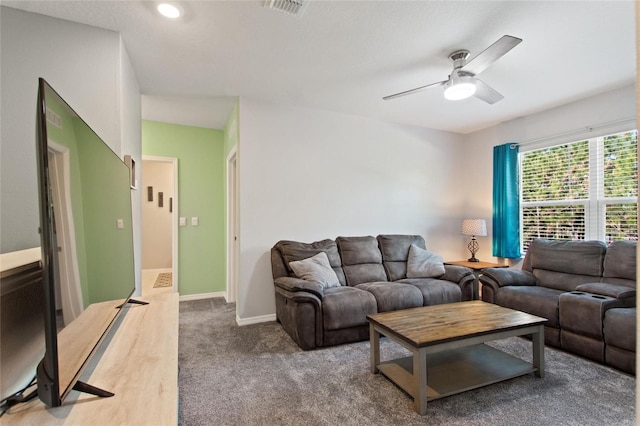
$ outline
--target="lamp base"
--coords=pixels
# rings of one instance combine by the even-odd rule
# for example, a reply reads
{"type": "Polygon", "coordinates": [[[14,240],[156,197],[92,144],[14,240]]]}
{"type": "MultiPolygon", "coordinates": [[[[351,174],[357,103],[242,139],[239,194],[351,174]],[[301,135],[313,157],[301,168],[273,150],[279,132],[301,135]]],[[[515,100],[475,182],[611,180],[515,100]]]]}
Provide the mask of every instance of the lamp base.
{"type": "Polygon", "coordinates": [[[479,249],[479,245],[474,235],[468,244],[468,248],[471,254],[471,258],[468,259],[469,262],[479,262],[479,261],[475,256],[479,249]]]}

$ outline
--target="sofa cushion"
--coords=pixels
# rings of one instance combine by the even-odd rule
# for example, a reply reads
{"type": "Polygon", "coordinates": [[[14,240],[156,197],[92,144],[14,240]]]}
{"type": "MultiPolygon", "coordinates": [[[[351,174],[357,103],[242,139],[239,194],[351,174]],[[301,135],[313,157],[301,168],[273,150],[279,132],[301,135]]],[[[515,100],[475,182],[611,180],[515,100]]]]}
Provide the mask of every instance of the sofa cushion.
{"type": "Polygon", "coordinates": [[[340,256],[336,242],[328,239],[311,243],[306,243],[284,240],[278,242],[274,247],[281,255],[284,261],[287,271],[290,276],[295,275],[289,264],[291,261],[297,261],[309,258],[321,252],[326,254],[330,264],[342,285],[346,285],[346,280],[341,266],[342,264],[340,256]]]}
{"type": "Polygon", "coordinates": [[[389,281],[396,281],[407,277],[407,262],[410,248],[413,244],[420,248],[425,249],[425,244],[424,239],[418,235],[378,235],[377,239],[382,256],[383,264],[388,277],[389,281]]]}
{"type": "Polygon", "coordinates": [[[578,286],[598,280],[600,278],[588,275],[584,275],[560,272],[541,269],[534,269],[533,274],[536,279],[537,286],[545,287],[563,291],[572,291],[576,290],[578,286]]]}
{"type": "Polygon", "coordinates": [[[423,306],[426,306],[439,304],[460,302],[462,299],[462,294],[460,286],[449,281],[432,278],[406,278],[397,282],[412,285],[419,289],[423,297],[423,306]]]}
{"type": "Polygon", "coordinates": [[[411,285],[402,283],[380,282],[370,282],[357,285],[356,288],[370,292],[375,298],[377,305],[378,312],[392,311],[423,306],[423,297],[419,289],[411,285]]]}
{"type": "Polygon", "coordinates": [[[307,281],[316,282],[322,285],[324,289],[341,285],[336,274],[332,268],[325,252],[321,252],[311,257],[303,260],[288,262],[291,268],[297,277],[307,281]]]}
{"type": "Polygon", "coordinates": [[[323,328],[326,330],[335,330],[364,325],[368,324],[366,317],[367,315],[377,313],[377,304],[373,295],[366,291],[351,287],[342,286],[330,288],[326,290],[322,301],[323,321],[323,328]]]}
{"type": "Polygon", "coordinates": [[[425,249],[420,248],[415,245],[411,245],[407,262],[407,278],[431,278],[441,276],[445,273],[444,263],[442,257],[425,249]]]}
{"type": "Polygon", "coordinates": [[[346,279],[346,283],[350,286],[355,286],[364,282],[383,281],[387,281],[387,277],[382,262],[382,256],[375,238],[370,236],[363,237],[337,237],[336,242],[342,261],[343,269],[346,279]]]}
{"type": "Polygon", "coordinates": [[[604,258],[607,248],[603,242],[599,241],[590,241],[556,240],[536,239],[531,244],[527,253],[527,261],[523,265],[523,269],[531,271],[531,269],[541,269],[565,273],[600,277],[602,275],[604,258]]]}
{"type": "Polygon", "coordinates": [[[565,292],[544,287],[534,286],[507,286],[500,289],[496,296],[496,303],[502,306],[539,316],[547,319],[548,321],[545,325],[550,327],[559,328],[559,296],[565,292]]]}
{"type": "Polygon", "coordinates": [[[637,245],[635,241],[616,241],[611,244],[607,250],[604,262],[603,282],[610,282],[616,284],[620,284],[635,287],[636,273],[636,247],[637,245]]]}

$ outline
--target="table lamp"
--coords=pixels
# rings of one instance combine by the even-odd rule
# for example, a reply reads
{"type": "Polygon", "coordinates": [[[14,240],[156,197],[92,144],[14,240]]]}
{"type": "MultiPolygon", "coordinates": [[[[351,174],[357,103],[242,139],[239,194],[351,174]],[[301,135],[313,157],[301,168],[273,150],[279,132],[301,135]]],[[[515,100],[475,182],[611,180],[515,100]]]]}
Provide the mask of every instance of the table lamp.
{"type": "Polygon", "coordinates": [[[470,241],[467,246],[471,254],[471,258],[468,259],[469,262],[479,262],[475,255],[478,251],[479,245],[475,237],[478,236],[487,236],[486,225],[486,221],[483,219],[464,219],[462,224],[461,235],[467,235],[472,237],[470,241]]]}

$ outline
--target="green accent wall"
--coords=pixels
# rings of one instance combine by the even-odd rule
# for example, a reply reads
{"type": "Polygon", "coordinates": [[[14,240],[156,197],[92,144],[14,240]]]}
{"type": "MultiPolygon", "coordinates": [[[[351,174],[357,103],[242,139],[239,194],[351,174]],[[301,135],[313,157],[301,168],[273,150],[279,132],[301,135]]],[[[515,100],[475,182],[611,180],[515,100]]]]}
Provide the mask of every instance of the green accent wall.
{"type": "Polygon", "coordinates": [[[47,108],[60,116],[62,125],[58,127],[47,123],[47,135],[50,141],[68,147],[70,197],[76,245],[77,263],[84,308],[91,304],[111,300],[123,299],[134,289],[133,238],[132,233],[131,196],[129,184],[129,169],[115,153],[79,118],[61,100],[53,91],[47,89],[46,96],[47,108]],[[123,222],[123,229],[118,229],[116,225],[120,218],[123,222]]]}
{"type": "Polygon", "coordinates": [[[142,155],[174,158],[178,158],[178,215],[187,219],[187,225],[179,228],[178,258],[178,290],[181,296],[225,291],[226,286],[225,277],[224,160],[224,132],[220,130],[142,120],[142,155]],[[199,217],[199,226],[191,226],[191,217],[199,217]]]}
{"type": "Polygon", "coordinates": [[[129,169],[122,161],[101,139],[79,120],[76,120],[75,131],[80,161],[80,170],[82,190],[83,215],[89,303],[93,303],[124,298],[134,289],[134,263],[130,179],[129,169]],[[123,228],[118,230],[117,221],[122,220],[123,228]]]}

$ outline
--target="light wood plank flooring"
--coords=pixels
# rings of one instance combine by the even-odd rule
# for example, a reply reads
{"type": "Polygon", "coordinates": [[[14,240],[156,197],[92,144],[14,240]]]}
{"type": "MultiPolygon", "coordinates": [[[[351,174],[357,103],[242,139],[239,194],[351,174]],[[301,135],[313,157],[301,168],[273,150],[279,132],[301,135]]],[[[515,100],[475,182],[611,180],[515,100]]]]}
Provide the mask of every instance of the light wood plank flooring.
{"type": "Polygon", "coordinates": [[[173,271],[170,269],[163,270],[155,269],[153,270],[142,270],[142,296],[152,296],[158,294],[165,293],[169,293],[173,291],[172,287],[167,287],[153,288],[154,284],[159,273],[166,272],[171,272],[173,271]]]}

